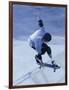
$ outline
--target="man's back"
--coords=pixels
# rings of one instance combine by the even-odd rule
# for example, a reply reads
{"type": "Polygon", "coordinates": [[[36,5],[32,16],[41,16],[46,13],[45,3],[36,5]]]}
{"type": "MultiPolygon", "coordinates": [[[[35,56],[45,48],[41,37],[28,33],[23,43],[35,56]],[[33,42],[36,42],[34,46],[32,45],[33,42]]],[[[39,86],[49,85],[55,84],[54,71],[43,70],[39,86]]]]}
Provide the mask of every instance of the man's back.
{"type": "Polygon", "coordinates": [[[41,53],[41,47],[43,42],[42,39],[46,32],[45,31],[44,27],[41,28],[35,32],[30,36],[30,39],[33,43],[34,42],[35,47],[37,52],[41,53]]]}
{"type": "Polygon", "coordinates": [[[45,33],[45,28],[43,27],[41,28],[35,32],[30,36],[31,40],[35,42],[39,39],[39,40],[42,39],[42,38],[46,32],[45,33]]]}

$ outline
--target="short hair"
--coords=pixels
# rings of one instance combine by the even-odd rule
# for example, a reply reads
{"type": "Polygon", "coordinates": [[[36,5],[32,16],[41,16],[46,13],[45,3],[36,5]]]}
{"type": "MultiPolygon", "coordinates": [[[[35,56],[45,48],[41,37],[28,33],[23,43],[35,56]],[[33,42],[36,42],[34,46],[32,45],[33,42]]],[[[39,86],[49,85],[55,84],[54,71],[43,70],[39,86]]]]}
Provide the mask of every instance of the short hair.
{"type": "Polygon", "coordinates": [[[45,33],[45,34],[42,39],[45,41],[47,41],[47,42],[51,41],[52,37],[50,33],[45,33]]]}

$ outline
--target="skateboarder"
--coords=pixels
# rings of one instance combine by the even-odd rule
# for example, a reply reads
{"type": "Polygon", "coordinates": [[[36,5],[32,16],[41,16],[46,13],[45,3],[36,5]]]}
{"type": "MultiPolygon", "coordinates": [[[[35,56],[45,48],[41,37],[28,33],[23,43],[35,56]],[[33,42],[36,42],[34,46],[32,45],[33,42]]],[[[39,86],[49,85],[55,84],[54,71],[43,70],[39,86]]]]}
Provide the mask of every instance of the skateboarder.
{"type": "Polygon", "coordinates": [[[52,55],[50,46],[47,45],[47,43],[51,41],[52,37],[50,34],[51,33],[46,33],[43,22],[41,19],[38,20],[39,30],[36,30],[29,38],[29,43],[30,47],[37,51],[37,55],[35,55],[35,57],[37,64],[41,65],[42,63],[43,65],[42,56],[43,55],[47,52],[48,55],[51,59],[52,57],[52,55]]]}

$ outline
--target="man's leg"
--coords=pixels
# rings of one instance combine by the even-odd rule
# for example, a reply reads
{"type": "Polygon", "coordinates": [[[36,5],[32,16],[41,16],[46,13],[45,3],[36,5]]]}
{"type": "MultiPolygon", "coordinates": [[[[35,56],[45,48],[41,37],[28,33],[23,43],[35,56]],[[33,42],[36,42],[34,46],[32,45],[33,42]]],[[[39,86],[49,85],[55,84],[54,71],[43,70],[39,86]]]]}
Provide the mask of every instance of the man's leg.
{"type": "Polygon", "coordinates": [[[41,52],[42,51],[41,55],[45,54],[47,51],[48,56],[50,57],[52,61],[50,62],[53,64],[54,64],[54,60],[52,60],[52,55],[51,49],[48,45],[43,43],[42,46],[41,52]]]}
{"type": "Polygon", "coordinates": [[[35,55],[35,57],[37,64],[41,65],[42,63],[43,65],[42,56],[38,54],[39,55],[35,55]]]}
{"type": "Polygon", "coordinates": [[[48,56],[51,58],[52,58],[52,54],[51,49],[48,45],[43,43],[42,46],[41,52],[42,51],[41,55],[45,54],[47,51],[48,56]]]}

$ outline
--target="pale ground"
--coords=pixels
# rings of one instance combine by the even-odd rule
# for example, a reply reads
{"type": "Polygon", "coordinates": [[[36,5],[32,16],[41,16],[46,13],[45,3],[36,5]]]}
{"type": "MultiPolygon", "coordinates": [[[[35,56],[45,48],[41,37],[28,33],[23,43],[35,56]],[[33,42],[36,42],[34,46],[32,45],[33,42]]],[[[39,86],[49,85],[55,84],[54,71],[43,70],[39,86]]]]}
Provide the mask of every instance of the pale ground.
{"type": "MultiPolygon", "coordinates": [[[[48,67],[44,67],[40,70],[38,67],[38,65],[37,65],[34,57],[36,54],[36,52],[32,49],[30,48],[27,41],[21,41],[15,40],[13,46],[14,44],[13,55],[13,81],[14,81],[13,85],[23,85],[38,84],[43,84],[58,83],[64,83],[65,81],[65,69],[64,71],[65,67],[65,62],[64,55],[65,57],[64,52],[64,46],[63,42],[62,44],[54,44],[56,43],[50,44],[50,45],[52,49],[52,54],[54,59],[57,64],[61,66],[61,68],[57,70],[55,71],[57,72],[53,72],[53,69],[48,67]],[[34,71],[30,74],[27,74],[28,72],[32,71],[34,71]],[[25,76],[26,73],[27,75],[25,76]]],[[[48,63],[52,63],[49,61],[51,61],[47,54],[46,53],[43,57],[43,61],[48,63]]]]}

